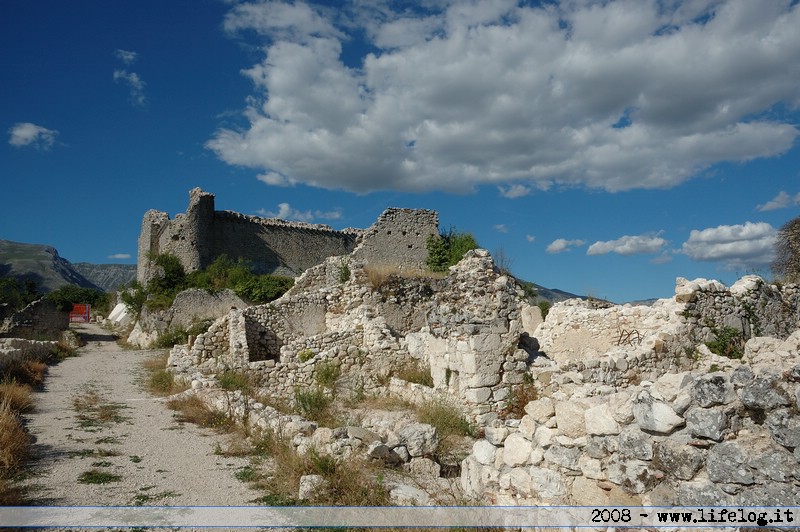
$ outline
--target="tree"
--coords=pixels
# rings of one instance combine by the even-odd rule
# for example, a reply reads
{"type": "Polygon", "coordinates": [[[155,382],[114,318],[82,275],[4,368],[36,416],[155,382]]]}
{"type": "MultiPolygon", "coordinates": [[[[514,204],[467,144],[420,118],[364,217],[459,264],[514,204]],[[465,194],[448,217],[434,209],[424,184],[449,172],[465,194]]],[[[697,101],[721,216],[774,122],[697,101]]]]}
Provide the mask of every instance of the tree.
{"type": "Polygon", "coordinates": [[[460,261],[466,252],[479,247],[477,242],[471,234],[459,232],[452,227],[446,231],[440,231],[439,237],[432,235],[429,237],[427,243],[428,255],[427,264],[431,271],[438,272],[443,272],[460,261]]]}
{"type": "Polygon", "coordinates": [[[779,278],[788,283],[796,283],[800,284],[800,215],[784,224],[777,232],[775,248],[776,257],[772,264],[772,272],[779,278]]]}

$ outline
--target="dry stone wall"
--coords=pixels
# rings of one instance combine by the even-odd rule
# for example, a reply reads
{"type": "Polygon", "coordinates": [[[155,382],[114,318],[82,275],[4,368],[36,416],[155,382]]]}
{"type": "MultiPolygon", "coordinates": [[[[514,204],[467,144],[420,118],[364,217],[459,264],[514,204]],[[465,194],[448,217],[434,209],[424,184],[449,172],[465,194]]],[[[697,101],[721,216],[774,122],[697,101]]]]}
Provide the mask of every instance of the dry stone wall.
{"type": "Polygon", "coordinates": [[[53,302],[47,299],[41,299],[33,302],[4,320],[0,324],[0,337],[36,339],[47,338],[59,338],[62,332],[69,328],[69,313],[59,310],[53,302]]]}
{"type": "Polygon", "coordinates": [[[221,316],[226,315],[231,308],[244,308],[249,304],[235,294],[232,290],[226,289],[213,294],[201,289],[189,289],[179,293],[170,308],[151,310],[144,307],[137,321],[127,340],[132,345],[143,348],[149,347],[162,335],[167,331],[179,329],[189,330],[192,326],[205,321],[212,321],[221,316]]]}
{"type": "Polygon", "coordinates": [[[721,371],[698,370],[664,374],[656,380],[616,390],[589,382],[569,390],[561,389],[527,404],[522,420],[497,421],[485,429],[486,437],[475,443],[471,455],[463,462],[461,481],[466,494],[494,504],[517,505],[563,504],[599,506],[628,505],[702,506],[717,505],[795,505],[800,498],[800,418],[797,414],[800,400],[800,330],[785,340],[755,338],[748,341],[743,362],[732,361],[721,371]]]}

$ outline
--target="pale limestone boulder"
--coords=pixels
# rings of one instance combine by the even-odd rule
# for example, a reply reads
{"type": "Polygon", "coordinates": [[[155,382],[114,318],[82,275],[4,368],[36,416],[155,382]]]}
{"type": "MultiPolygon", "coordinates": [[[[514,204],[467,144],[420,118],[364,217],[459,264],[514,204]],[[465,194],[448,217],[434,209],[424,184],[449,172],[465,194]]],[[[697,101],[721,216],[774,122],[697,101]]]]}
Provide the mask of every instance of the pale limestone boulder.
{"type": "Polygon", "coordinates": [[[524,468],[514,468],[509,473],[509,477],[510,487],[517,493],[523,496],[528,497],[534,494],[531,476],[524,468]]]}
{"type": "Polygon", "coordinates": [[[511,467],[515,467],[525,465],[528,461],[533,449],[532,443],[517,432],[508,436],[504,442],[503,455],[503,460],[505,464],[511,467]]]}
{"type": "Polygon", "coordinates": [[[530,402],[524,407],[526,413],[534,419],[538,423],[544,424],[552,417],[555,415],[555,408],[552,399],[546,397],[540,398],[530,402]]]}
{"type": "Polygon", "coordinates": [[[563,497],[567,492],[567,487],[564,477],[558,472],[547,469],[533,466],[529,471],[533,490],[541,499],[545,500],[563,497]]]}
{"type": "Polygon", "coordinates": [[[389,486],[389,498],[392,504],[396,506],[430,506],[435,503],[428,493],[416,487],[405,484],[395,483],[389,486]]]}
{"type": "Polygon", "coordinates": [[[438,446],[438,435],[435,428],[429,424],[415,423],[402,428],[398,433],[398,437],[401,445],[405,446],[411,457],[415,457],[433,454],[438,446]]]}
{"type": "Polygon", "coordinates": [[[642,499],[637,495],[629,495],[617,486],[609,482],[601,480],[599,481],[584,477],[576,477],[573,481],[570,498],[570,503],[574,505],[598,507],[623,506],[642,506],[642,499]]]}
{"type": "Polygon", "coordinates": [[[526,437],[527,439],[532,440],[537,427],[535,420],[529,415],[525,415],[520,421],[518,429],[519,433],[526,437]]]}
{"type": "Polygon", "coordinates": [[[626,391],[622,391],[610,395],[608,401],[610,410],[615,421],[622,425],[626,425],[631,423],[634,421],[633,410],[633,394],[626,391]]]}
{"type": "Polygon", "coordinates": [[[544,426],[540,426],[537,430],[534,436],[534,442],[536,446],[544,449],[550,446],[553,442],[557,433],[554,429],[544,426]]]}
{"type": "Polygon", "coordinates": [[[474,457],[480,464],[489,466],[494,465],[497,448],[488,441],[486,440],[479,440],[474,443],[472,453],[474,457]]]}
{"type": "Polygon", "coordinates": [[[688,387],[693,382],[693,378],[689,372],[682,372],[680,373],[667,373],[659,377],[654,383],[654,387],[665,401],[670,402],[674,401],[682,389],[688,387]]]}
{"type": "Polygon", "coordinates": [[[305,475],[301,477],[299,482],[298,499],[303,500],[307,500],[312,498],[316,490],[317,490],[324,486],[326,482],[323,476],[316,474],[309,475],[305,475]]]}
{"type": "Polygon", "coordinates": [[[613,417],[610,407],[607,403],[602,403],[587,409],[584,413],[584,417],[586,433],[590,435],[615,435],[620,433],[620,427],[613,417]]]}
{"type": "Polygon", "coordinates": [[[637,423],[642,430],[653,432],[660,434],[669,434],[685,423],[684,419],[680,416],[667,404],[660,401],[656,401],[647,390],[641,390],[637,396],[633,406],[633,413],[637,423]]]}
{"type": "Polygon", "coordinates": [[[508,428],[499,420],[495,420],[485,427],[484,431],[486,440],[493,445],[498,446],[502,444],[509,433],[508,428]]]}
{"type": "Polygon", "coordinates": [[[584,401],[574,400],[558,401],[555,404],[555,415],[557,422],[558,433],[574,439],[586,435],[586,427],[584,414],[588,406],[584,401]]]}

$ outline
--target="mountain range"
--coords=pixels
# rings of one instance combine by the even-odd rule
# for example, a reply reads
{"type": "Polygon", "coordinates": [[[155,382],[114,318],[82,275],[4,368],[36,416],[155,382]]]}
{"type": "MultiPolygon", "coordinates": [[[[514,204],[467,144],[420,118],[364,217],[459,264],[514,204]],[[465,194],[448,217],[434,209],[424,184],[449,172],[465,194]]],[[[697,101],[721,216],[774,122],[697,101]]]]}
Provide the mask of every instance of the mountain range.
{"type": "Polygon", "coordinates": [[[82,263],[74,264],[60,256],[54,247],[47,245],[22,243],[5,240],[0,240],[0,277],[6,276],[35,282],[39,291],[45,293],[49,292],[67,284],[72,284],[82,287],[99,289],[105,291],[112,291],[136,277],[136,265],[116,264],[98,264],[82,263]]]}

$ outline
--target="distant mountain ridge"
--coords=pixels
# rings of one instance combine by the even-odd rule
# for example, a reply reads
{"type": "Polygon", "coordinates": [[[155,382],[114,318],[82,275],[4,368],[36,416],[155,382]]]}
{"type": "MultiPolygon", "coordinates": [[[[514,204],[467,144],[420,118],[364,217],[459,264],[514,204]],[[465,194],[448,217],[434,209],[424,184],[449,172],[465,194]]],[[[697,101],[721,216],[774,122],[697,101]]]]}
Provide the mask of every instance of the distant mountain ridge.
{"type": "Polygon", "coordinates": [[[136,278],[137,268],[135,264],[98,264],[81,262],[73,264],[75,270],[101,289],[108,292],[115,291],[121,286],[129,283],[136,278]]]}
{"type": "Polygon", "coordinates": [[[48,245],[21,243],[0,239],[0,276],[8,276],[36,282],[39,291],[46,293],[68,284],[108,291],[115,290],[121,284],[128,282],[136,276],[136,266],[112,264],[106,265],[98,265],[86,263],[73,264],[60,256],[55,248],[48,245]]]}

